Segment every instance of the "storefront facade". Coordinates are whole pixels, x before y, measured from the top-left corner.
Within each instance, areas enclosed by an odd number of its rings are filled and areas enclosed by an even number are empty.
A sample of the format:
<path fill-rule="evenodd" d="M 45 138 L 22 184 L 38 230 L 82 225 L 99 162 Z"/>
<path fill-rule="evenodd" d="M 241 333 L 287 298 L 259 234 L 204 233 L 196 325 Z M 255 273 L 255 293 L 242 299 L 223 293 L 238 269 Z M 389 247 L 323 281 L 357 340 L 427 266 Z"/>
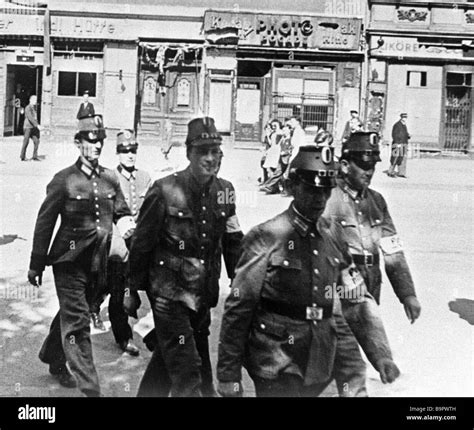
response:
<path fill-rule="evenodd" d="M 368 33 L 370 40 L 370 57 L 368 65 L 368 102 L 367 117 L 372 128 L 381 129 L 384 139 L 390 141 L 392 124 L 398 120 L 400 112 L 408 112 L 408 128 L 412 137 L 411 142 L 419 145 L 421 149 L 445 151 L 472 152 L 474 138 L 473 115 L 474 35 L 474 5 L 467 2 L 412 2 L 404 6 L 404 2 L 384 1 L 370 1 L 370 22 Z"/>
<path fill-rule="evenodd" d="M 52 138 L 71 138 L 76 125 L 76 115 L 84 90 L 88 90 L 96 111 L 103 114 L 106 126 L 111 129 L 135 128 L 142 140 L 164 146 L 183 142 L 188 120 L 198 115 L 214 116 L 219 129 L 230 141 L 260 142 L 264 125 L 270 118 L 298 117 L 306 129 L 316 125 L 332 132 L 339 138 L 350 109 L 362 109 L 365 90 L 363 71 L 362 24 L 366 9 L 362 0 L 347 2 L 328 0 L 315 4 L 311 1 L 295 0 L 294 12 L 284 13 L 286 2 L 275 2 L 281 7 L 267 12 L 255 11 L 251 1 L 242 1 L 242 9 L 248 3 L 248 10 L 241 10 L 224 2 L 215 2 L 220 8 L 227 5 L 228 9 L 212 10 L 212 2 L 203 7 L 193 0 L 182 0 L 185 7 L 144 0 L 136 4 L 120 0 L 97 2 L 49 2 L 49 10 L 30 3 L 24 7 L 3 2 L 0 35 L 4 41 L 0 48 L 0 136 L 21 134 L 20 112 L 30 94 L 38 95 L 41 123 Z"/>

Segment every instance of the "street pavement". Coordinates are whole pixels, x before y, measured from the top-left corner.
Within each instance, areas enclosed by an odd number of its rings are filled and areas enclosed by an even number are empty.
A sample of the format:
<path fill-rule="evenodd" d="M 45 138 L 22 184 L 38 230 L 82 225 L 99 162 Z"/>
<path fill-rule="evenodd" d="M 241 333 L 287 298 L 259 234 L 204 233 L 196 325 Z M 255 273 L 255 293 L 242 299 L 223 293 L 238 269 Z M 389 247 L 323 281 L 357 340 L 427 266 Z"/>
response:
<path fill-rule="evenodd" d="M 385 397 L 456 397 L 473 396 L 474 339 L 473 240 L 473 192 L 474 162 L 464 157 L 427 156 L 408 160 L 408 179 L 391 179 L 382 173 L 388 166 L 388 152 L 385 148 L 382 162 L 378 167 L 371 186 L 384 195 L 404 245 L 422 307 L 421 317 L 414 325 L 410 324 L 386 277 L 382 289 L 381 310 L 396 362 L 403 373 L 392 385 L 383 385 L 373 369 L 368 370 L 368 387 L 370 396 Z M 55 172 L 73 163 L 79 154 L 71 141 L 57 144 L 44 142 L 40 146 L 41 162 L 20 162 L 21 137 L 0 139 L 0 396 L 60 396 L 81 397 L 78 391 L 60 387 L 37 356 L 52 319 L 58 309 L 51 269 L 45 271 L 42 285 L 39 289 L 29 286 L 26 280 L 36 214 L 45 195 L 46 186 Z M 93 352 L 105 396 L 122 397 L 135 396 L 141 376 L 151 355 L 144 346 L 142 338 L 153 325 L 147 298 L 143 295 L 138 320 L 130 319 L 134 330 L 134 339 L 141 352 L 140 357 L 129 357 L 116 346 L 110 329 L 106 301 L 101 313 L 108 329 L 105 333 L 92 330 Z M 234 183 L 237 193 L 238 215 L 244 232 L 284 210 L 290 203 L 291 198 L 259 193 L 257 187 L 260 153 L 254 150 L 234 149 L 225 146 L 220 174 Z M 138 166 L 147 170 L 157 179 L 187 165 L 184 148 L 173 148 L 168 161 L 153 145 L 139 148 Z M 218 307 L 213 310 L 211 332 L 211 354 L 215 366 L 218 334 L 224 301 L 229 291 L 229 281 L 224 274 L 221 281 L 221 295 Z M 113 168 L 116 163 L 114 138 L 105 144 L 101 163 Z M 244 388 L 248 396 L 255 395 L 251 381 L 245 375 Z M 332 385 L 325 393 L 326 397 L 337 395 Z"/>

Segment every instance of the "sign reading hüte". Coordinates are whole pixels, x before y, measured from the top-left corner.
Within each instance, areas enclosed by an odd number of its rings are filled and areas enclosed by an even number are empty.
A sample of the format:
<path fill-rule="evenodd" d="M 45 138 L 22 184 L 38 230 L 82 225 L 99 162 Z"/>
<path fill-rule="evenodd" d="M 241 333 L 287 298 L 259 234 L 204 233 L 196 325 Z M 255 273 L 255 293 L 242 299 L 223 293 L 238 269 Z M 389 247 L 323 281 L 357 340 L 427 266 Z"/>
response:
<path fill-rule="evenodd" d="M 255 45 L 271 47 L 292 48 L 306 48 L 348 50 L 359 50 L 362 19 L 349 18 L 314 16 L 273 15 L 265 14 L 222 12 L 206 11 L 204 19 L 204 32 L 207 39 L 217 43 L 229 43 L 241 45 Z"/>

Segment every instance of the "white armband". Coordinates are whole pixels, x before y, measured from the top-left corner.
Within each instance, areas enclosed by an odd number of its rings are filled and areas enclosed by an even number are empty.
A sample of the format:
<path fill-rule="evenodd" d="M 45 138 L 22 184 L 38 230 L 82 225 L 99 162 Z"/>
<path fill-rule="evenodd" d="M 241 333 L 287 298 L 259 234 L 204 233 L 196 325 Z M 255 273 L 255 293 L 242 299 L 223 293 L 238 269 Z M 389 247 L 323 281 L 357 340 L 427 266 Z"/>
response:
<path fill-rule="evenodd" d="M 380 245 L 384 254 L 388 255 L 393 254 L 397 252 L 403 251 L 403 247 L 400 239 L 398 235 L 395 235 L 391 236 L 385 237 L 380 240 Z"/>
<path fill-rule="evenodd" d="M 226 233 L 233 233 L 240 232 L 241 230 L 237 216 L 238 215 L 234 215 L 226 219 Z"/>
<path fill-rule="evenodd" d="M 124 239 L 128 238 L 131 234 L 131 230 L 132 231 L 135 229 L 136 225 L 134 220 L 133 217 L 129 216 L 124 216 L 118 220 L 116 224 L 120 234 Z"/>

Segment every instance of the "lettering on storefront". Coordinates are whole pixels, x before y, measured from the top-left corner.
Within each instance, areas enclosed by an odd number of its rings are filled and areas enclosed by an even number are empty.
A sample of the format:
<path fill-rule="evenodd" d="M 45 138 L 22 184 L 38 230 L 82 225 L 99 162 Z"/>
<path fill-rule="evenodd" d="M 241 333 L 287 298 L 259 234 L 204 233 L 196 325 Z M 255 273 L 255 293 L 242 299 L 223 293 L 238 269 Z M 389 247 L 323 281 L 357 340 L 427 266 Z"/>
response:
<path fill-rule="evenodd" d="M 96 18 L 87 18 L 55 17 L 51 17 L 51 35 L 65 35 L 70 36 L 85 35 L 104 36 L 114 34 L 116 30 L 115 25 L 108 20 Z M 42 17 L 36 17 L 36 23 L 37 31 L 42 32 L 43 30 L 44 22 Z"/>
<path fill-rule="evenodd" d="M 270 15 L 243 13 L 218 12 L 206 11 L 204 22 L 204 30 L 207 40 L 213 43 L 228 44 L 255 45 L 288 48 L 308 48 L 358 50 L 361 27 L 361 20 L 356 18 L 348 18 L 304 16 Z"/>
<path fill-rule="evenodd" d="M 403 38 L 396 38 L 384 37 L 384 46 L 377 48 L 375 39 L 372 41 L 373 55 L 394 56 L 401 58 L 405 56 L 410 57 L 439 57 L 460 58 L 463 56 L 462 49 L 455 49 L 419 43 L 417 39 Z"/>

